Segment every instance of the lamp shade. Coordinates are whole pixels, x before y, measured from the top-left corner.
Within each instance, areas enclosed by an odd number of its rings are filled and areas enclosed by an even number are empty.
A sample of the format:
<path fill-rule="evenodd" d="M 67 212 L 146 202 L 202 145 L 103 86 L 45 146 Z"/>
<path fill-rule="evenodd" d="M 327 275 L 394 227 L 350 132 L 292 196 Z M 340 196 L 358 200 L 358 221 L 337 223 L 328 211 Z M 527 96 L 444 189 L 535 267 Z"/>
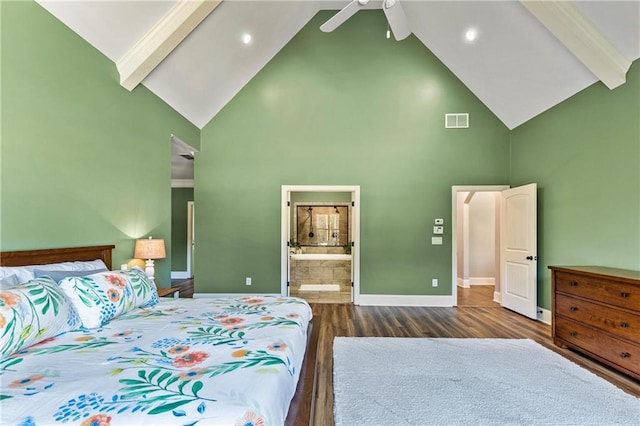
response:
<path fill-rule="evenodd" d="M 134 257 L 138 259 L 161 259 L 166 257 L 165 245 L 163 239 L 153 239 L 150 237 L 147 239 L 140 239 L 136 240 L 134 253 Z"/>

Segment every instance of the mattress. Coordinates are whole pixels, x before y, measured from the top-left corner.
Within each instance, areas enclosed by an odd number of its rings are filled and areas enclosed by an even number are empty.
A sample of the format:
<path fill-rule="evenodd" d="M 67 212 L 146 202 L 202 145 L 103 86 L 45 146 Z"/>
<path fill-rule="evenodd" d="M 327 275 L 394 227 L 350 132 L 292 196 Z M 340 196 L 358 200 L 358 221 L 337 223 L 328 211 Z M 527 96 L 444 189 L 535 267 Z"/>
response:
<path fill-rule="evenodd" d="M 138 308 L 117 317 L 97 329 L 79 329 L 67 332 L 16 352 L 0 361 L 1 399 L 0 423 L 4 425 L 46 425 L 62 423 L 88 425 L 283 425 L 295 390 L 306 348 L 308 325 L 312 315 L 310 306 L 302 299 L 271 296 L 204 299 L 163 299 L 152 308 Z"/>

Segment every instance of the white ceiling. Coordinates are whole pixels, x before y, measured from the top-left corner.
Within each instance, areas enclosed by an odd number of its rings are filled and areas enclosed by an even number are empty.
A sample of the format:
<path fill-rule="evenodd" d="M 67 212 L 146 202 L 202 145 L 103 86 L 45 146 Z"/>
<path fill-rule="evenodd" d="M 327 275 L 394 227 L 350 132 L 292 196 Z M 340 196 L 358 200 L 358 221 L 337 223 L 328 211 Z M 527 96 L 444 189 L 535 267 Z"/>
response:
<path fill-rule="evenodd" d="M 512 129 L 597 81 L 597 77 L 535 17 L 518 1 L 451 1 L 400 0 L 415 36 L 431 51 L 508 127 Z M 225 0 L 141 82 L 199 128 L 204 127 L 320 9 L 340 9 L 349 1 L 317 0 Z M 109 58 L 116 64 L 178 1 L 134 0 L 106 1 L 102 0 L 37 0 L 41 5 Z M 600 33 L 630 62 L 640 57 L 640 0 L 612 1 L 575 1 L 574 3 Z M 464 32 L 470 27 L 476 27 L 480 36 L 473 45 L 464 41 Z M 248 45 L 241 44 L 241 35 L 250 32 L 254 40 Z M 380 8 L 381 2 L 372 0 L 365 8 Z"/>

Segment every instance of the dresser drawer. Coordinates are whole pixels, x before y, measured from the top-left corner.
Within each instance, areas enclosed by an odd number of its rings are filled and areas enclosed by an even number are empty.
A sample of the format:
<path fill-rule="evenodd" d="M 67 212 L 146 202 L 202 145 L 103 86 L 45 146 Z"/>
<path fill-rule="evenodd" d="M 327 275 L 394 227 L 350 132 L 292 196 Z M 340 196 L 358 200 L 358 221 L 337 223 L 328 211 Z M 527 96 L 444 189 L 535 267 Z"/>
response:
<path fill-rule="evenodd" d="M 593 326 L 605 331 L 638 343 L 640 343 L 640 314 L 634 314 L 569 296 L 562 294 L 556 294 L 555 304 L 556 314 Z"/>
<path fill-rule="evenodd" d="M 580 275 L 562 271 L 556 271 L 555 276 L 555 291 L 576 295 L 586 298 L 636 311 L 640 310 L 640 286 L 631 284 L 622 283 L 607 279 Z"/>
<path fill-rule="evenodd" d="M 632 373 L 636 377 L 640 377 L 640 345 L 633 344 L 616 338 L 589 327 L 568 319 L 557 317 L 555 327 L 555 337 L 562 340 L 569 346 L 579 349 L 583 349 L 609 363 L 612 363 Z"/>

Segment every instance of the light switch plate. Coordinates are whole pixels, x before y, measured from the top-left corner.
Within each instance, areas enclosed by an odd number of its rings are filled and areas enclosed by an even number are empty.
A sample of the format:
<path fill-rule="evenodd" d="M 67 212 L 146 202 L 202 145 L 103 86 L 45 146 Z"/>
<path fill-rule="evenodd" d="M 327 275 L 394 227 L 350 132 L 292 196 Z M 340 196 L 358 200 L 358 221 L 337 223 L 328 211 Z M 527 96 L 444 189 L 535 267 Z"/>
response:
<path fill-rule="evenodd" d="M 434 226 L 433 229 L 433 234 L 442 234 L 444 233 L 444 229 L 443 226 Z"/>
<path fill-rule="evenodd" d="M 438 219 L 435 219 L 435 225 L 443 225 L 444 223 L 444 219 L 440 218 L 436 218 Z"/>
<path fill-rule="evenodd" d="M 432 237 L 432 245 L 442 245 L 443 243 L 442 237 Z"/>

